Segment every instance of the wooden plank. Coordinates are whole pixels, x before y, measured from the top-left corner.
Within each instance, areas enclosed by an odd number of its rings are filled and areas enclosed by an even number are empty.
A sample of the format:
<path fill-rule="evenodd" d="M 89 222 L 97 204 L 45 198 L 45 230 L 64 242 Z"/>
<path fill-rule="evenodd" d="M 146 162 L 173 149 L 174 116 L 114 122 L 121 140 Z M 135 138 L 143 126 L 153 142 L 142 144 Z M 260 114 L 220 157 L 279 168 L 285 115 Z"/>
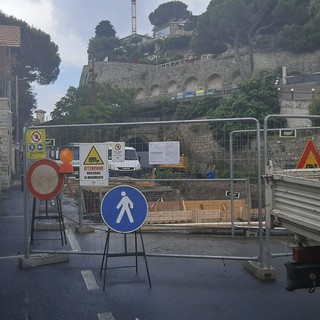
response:
<path fill-rule="evenodd" d="M 153 202 L 149 202 L 149 211 L 155 212 L 158 211 L 184 211 L 183 208 L 182 201 L 180 200 L 176 200 L 178 201 L 167 201 L 163 202 L 161 201 Z"/>
<path fill-rule="evenodd" d="M 149 203 L 149 214 L 147 219 L 147 223 L 157 223 L 161 224 L 166 223 L 181 223 L 185 222 L 202 223 L 206 223 L 224 221 L 231 221 L 230 205 L 230 201 L 226 200 L 186 200 L 184 201 L 175 201 L 155 202 Z M 242 199 L 234 200 L 234 220 L 247 220 L 247 207 L 246 200 Z"/>
<path fill-rule="evenodd" d="M 173 223 L 185 223 L 192 222 L 192 211 L 158 211 L 156 212 L 149 212 L 146 222 L 148 224 L 154 224 Z"/>

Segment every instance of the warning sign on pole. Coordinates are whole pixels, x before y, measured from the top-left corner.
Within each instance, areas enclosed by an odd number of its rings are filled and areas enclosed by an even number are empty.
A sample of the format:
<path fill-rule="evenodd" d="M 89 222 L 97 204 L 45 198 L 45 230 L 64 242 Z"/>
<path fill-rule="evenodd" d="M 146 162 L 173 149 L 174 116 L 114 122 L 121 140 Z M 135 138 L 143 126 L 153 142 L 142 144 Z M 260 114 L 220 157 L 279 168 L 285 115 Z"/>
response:
<path fill-rule="evenodd" d="M 42 159 L 46 157 L 46 138 L 45 129 L 40 129 L 32 130 L 28 129 L 27 131 L 26 129 L 26 138 L 27 154 L 27 158 L 30 159 Z"/>
<path fill-rule="evenodd" d="M 320 168 L 320 155 L 313 141 L 309 139 L 300 158 L 298 162 L 296 167 L 297 169 L 314 168 Z"/>
<path fill-rule="evenodd" d="M 79 152 L 80 168 L 79 174 L 80 186 L 104 186 L 108 185 L 108 179 L 107 156 L 107 145 L 104 143 L 99 143 L 93 144 L 87 143 L 83 143 L 79 145 Z"/>
<path fill-rule="evenodd" d="M 90 150 L 84 162 L 84 165 L 89 165 L 96 164 L 103 165 L 104 163 L 104 161 L 102 159 L 95 146 L 93 145 Z"/>
<path fill-rule="evenodd" d="M 113 143 L 112 144 L 112 161 L 117 162 L 121 162 L 125 161 L 125 142 L 115 142 Z"/>

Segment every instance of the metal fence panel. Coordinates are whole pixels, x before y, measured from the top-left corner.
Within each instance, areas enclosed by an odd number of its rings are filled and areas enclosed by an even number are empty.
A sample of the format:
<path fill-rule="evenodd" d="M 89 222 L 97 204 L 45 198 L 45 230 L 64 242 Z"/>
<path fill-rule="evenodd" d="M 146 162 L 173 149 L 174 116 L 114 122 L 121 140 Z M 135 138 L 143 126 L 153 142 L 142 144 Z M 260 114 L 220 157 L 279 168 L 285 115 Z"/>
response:
<path fill-rule="evenodd" d="M 60 196 L 68 241 L 67 245 L 62 246 L 60 239 L 59 230 L 54 229 L 54 223 L 45 223 L 45 219 L 36 221 L 33 245 L 27 244 L 28 252 L 63 252 L 85 254 L 102 254 L 106 238 L 107 227 L 101 219 L 100 206 L 103 196 L 113 187 L 125 184 L 137 187 L 145 196 L 148 203 L 148 217 L 142 229 L 147 238 L 146 249 L 148 255 L 169 254 L 218 258 L 226 255 L 224 247 L 219 255 L 216 247 L 212 247 L 213 239 L 222 235 L 260 238 L 260 245 L 251 259 L 261 259 L 263 230 L 262 226 L 263 214 L 261 204 L 261 191 L 260 126 L 256 119 L 252 118 L 235 119 L 224 119 L 120 123 L 85 125 L 35 126 L 30 129 L 45 128 L 47 139 L 54 140 L 56 145 L 47 147 L 47 156 L 56 159 L 59 151 L 66 147 L 71 147 L 80 143 L 125 142 L 126 146 L 134 147 L 138 153 L 142 167 L 141 175 L 137 177 L 110 174 L 108 187 L 80 187 L 78 177 L 74 175 L 65 176 L 63 192 Z M 179 141 L 181 163 L 162 165 L 149 165 L 149 142 Z M 33 210 L 29 193 L 26 198 L 27 234 L 25 239 L 30 239 L 30 224 Z M 112 234 L 111 250 L 121 247 L 123 242 L 123 234 Z M 235 135 L 230 146 L 229 131 L 249 126 L 252 132 Z M 39 203 L 37 209 L 40 212 L 46 204 L 52 212 L 58 207 L 54 199 L 45 203 Z M 235 259 L 242 258 L 240 252 L 229 257 Z M 172 237 L 181 240 L 181 246 L 177 246 L 177 241 L 171 242 Z M 29 159 L 25 165 L 25 173 L 33 160 Z M 152 239 L 156 233 L 156 240 Z M 38 240 L 46 238 L 51 240 Z"/>

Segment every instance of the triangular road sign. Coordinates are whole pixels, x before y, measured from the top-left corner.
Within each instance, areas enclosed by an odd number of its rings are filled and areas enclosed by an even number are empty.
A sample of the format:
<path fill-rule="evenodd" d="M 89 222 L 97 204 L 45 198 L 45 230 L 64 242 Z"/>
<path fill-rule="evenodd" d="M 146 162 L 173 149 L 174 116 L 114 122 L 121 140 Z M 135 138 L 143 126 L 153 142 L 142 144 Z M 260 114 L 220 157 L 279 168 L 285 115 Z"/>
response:
<path fill-rule="evenodd" d="M 103 165 L 104 163 L 102 159 L 96 149 L 95 146 L 92 146 L 92 147 L 86 158 L 84 162 L 84 165 Z"/>
<path fill-rule="evenodd" d="M 296 167 L 297 169 L 312 168 L 320 168 L 320 155 L 313 141 L 312 140 L 308 140 L 308 141 Z"/>

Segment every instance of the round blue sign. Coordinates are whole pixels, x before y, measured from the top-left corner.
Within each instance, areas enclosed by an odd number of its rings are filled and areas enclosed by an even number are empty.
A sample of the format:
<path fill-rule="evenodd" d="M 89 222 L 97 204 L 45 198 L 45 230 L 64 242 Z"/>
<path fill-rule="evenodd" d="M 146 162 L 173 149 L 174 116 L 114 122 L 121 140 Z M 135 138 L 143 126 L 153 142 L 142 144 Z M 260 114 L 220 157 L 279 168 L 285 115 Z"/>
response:
<path fill-rule="evenodd" d="M 144 223 L 147 217 L 148 211 L 148 205 L 145 196 L 137 189 L 133 187 L 125 185 L 121 185 L 113 188 L 106 193 L 101 202 L 101 215 L 103 220 L 108 227 L 116 232 L 125 233 L 130 233 L 140 228 Z"/>

